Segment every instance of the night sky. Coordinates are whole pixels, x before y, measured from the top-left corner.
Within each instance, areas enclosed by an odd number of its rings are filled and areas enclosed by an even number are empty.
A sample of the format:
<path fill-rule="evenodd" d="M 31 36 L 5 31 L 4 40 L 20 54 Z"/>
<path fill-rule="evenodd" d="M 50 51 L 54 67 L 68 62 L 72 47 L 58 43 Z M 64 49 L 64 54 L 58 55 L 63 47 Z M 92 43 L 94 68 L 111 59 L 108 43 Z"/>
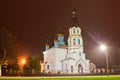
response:
<path fill-rule="evenodd" d="M 61 33 L 65 35 L 65 40 L 67 45 L 68 31 L 68 29 L 72 26 L 70 26 L 72 22 L 72 13 L 74 6 L 77 10 L 77 16 L 79 23 L 80 27 L 82 30 L 82 34 L 84 42 L 84 48 L 87 58 L 91 60 L 93 62 L 98 65 L 104 65 L 105 63 L 105 54 L 98 49 L 99 45 L 99 43 L 103 42 L 107 44 L 108 45 L 109 63 L 111 65 L 120 65 L 120 14 L 120 0 L 0 0 L 0 26 L 5 26 L 15 35 L 16 35 L 19 45 L 20 51 L 17 53 L 22 54 L 27 54 L 38 55 L 42 54 L 42 51 L 44 51 L 44 46 L 47 40 L 48 40 L 52 48 L 53 44 L 53 41 L 58 33 Z"/>

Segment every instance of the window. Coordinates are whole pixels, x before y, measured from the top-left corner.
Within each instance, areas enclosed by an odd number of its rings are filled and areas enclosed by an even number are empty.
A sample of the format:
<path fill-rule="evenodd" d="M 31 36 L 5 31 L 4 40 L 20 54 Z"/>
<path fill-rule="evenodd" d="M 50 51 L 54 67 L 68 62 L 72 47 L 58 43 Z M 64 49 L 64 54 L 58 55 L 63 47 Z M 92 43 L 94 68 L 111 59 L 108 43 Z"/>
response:
<path fill-rule="evenodd" d="M 73 30 L 73 33 L 75 33 L 75 27 Z"/>
<path fill-rule="evenodd" d="M 78 73 L 82 72 L 81 71 L 81 65 L 79 63 L 78 68 Z"/>
<path fill-rule="evenodd" d="M 77 29 L 77 33 L 79 33 L 79 29 Z"/>
<path fill-rule="evenodd" d="M 78 44 L 80 44 L 80 39 L 78 39 Z"/>
<path fill-rule="evenodd" d="M 76 39 L 73 39 L 73 45 L 76 45 Z"/>
<path fill-rule="evenodd" d="M 73 66 L 71 66 L 71 73 L 73 73 Z"/>
<path fill-rule="evenodd" d="M 66 70 L 67 68 L 67 63 L 66 65 Z"/>
<path fill-rule="evenodd" d="M 71 44 L 71 39 L 70 41 L 70 46 Z"/>
<path fill-rule="evenodd" d="M 47 65 L 47 69 L 49 70 L 49 65 Z"/>
<path fill-rule="evenodd" d="M 81 56 L 81 52 L 79 52 L 79 56 Z"/>

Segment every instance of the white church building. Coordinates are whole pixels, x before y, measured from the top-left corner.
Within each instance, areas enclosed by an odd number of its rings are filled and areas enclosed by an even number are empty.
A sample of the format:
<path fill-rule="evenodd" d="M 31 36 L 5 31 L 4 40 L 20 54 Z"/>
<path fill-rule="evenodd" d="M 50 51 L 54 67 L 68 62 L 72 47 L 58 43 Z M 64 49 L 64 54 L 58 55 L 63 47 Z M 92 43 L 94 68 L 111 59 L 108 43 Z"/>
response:
<path fill-rule="evenodd" d="M 73 22 L 69 29 L 68 44 L 69 45 L 66 45 L 64 40 L 64 36 L 63 34 L 59 34 L 58 33 L 57 38 L 58 39 L 54 40 L 54 46 L 50 48 L 49 49 L 49 44 L 46 44 L 46 49 L 47 50 L 43 51 L 44 57 L 44 72 L 47 73 L 59 73 L 68 74 L 85 73 L 89 73 L 93 71 L 93 69 L 94 71 L 96 67 L 93 63 L 92 67 L 90 64 L 90 60 L 86 59 L 84 51 L 83 43 L 83 39 L 81 33 L 81 29 L 78 24 L 76 15 L 77 13 L 75 9 L 73 11 L 73 19 L 72 23 Z"/>

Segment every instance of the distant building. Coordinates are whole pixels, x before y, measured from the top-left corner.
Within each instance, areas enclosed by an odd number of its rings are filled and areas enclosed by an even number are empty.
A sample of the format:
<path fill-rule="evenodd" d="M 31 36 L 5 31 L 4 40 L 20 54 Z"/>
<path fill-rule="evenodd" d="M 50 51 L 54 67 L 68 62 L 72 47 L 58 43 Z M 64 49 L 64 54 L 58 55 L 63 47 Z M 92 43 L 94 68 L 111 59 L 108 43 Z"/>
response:
<path fill-rule="evenodd" d="M 89 66 L 91 65 L 90 62 L 90 60 L 86 59 L 84 51 L 82 35 L 81 34 L 81 30 L 77 21 L 76 13 L 77 15 L 77 13 L 75 9 L 73 11 L 73 19 L 72 23 L 73 22 L 69 29 L 68 45 L 66 45 L 64 40 L 64 36 L 63 34 L 59 34 L 57 35 L 57 39 L 54 40 L 54 46 L 51 48 L 49 48 L 49 44 L 47 42 L 45 51 L 43 51 L 44 57 L 44 72 L 47 73 L 60 73 L 69 74 L 74 73 L 72 74 L 77 73 L 90 73 L 92 69 L 93 70 L 94 70 L 96 66 L 92 63 L 92 65 L 93 67 Z"/>

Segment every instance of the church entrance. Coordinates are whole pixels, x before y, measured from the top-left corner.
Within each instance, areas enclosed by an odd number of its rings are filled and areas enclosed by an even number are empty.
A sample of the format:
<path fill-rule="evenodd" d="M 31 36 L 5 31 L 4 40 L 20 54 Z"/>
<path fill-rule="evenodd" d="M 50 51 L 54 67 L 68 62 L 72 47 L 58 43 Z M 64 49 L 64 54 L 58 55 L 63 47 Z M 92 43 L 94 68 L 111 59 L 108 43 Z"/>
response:
<path fill-rule="evenodd" d="M 78 64 L 78 73 L 83 73 L 83 69 L 81 65 L 82 64 Z"/>

